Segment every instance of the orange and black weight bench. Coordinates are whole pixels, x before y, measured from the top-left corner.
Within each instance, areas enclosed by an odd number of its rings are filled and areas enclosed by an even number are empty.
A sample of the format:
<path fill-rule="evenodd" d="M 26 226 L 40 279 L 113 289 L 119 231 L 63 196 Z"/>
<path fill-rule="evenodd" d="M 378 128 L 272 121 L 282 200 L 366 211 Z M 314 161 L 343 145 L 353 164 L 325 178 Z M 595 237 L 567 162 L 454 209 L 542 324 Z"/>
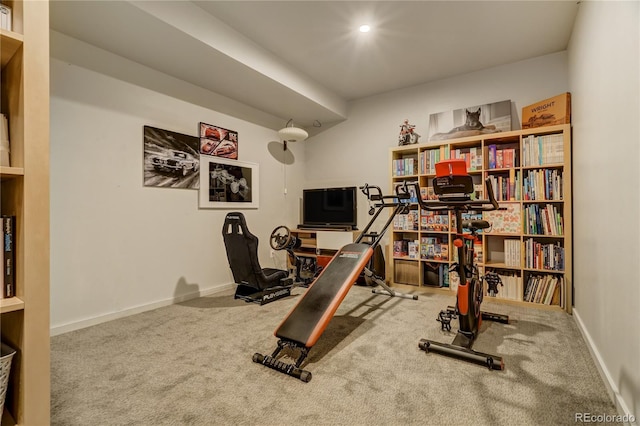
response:
<path fill-rule="evenodd" d="M 396 291 L 387 286 L 383 277 L 378 276 L 367 266 L 375 250 L 380 243 L 384 234 L 397 214 L 407 212 L 411 203 L 410 193 L 406 185 L 396 187 L 395 195 L 383 195 L 379 187 L 366 185 L 360 189 L 374 205 L 369 211 L 373 216 L 354 243 L 348 244 L 340 249 L 277 328 L 274 334 L 279 339 L 277 347 L 271 355 L 253 354 L 253 361 L 306 382 L 311 381 L 312 374 L 300 368 L 306 358 L 310 349 L 315 345 L 348 292 L 363 271 L 366 278 L 380 286 L 382 290 L 371 290 L 375 294 L 381 294 L 389 296 L 418 300 L 418 295 L 404 294 Z M 387 219 L 379 232 L 370 231 L 382 211 L 387 208 L 392 208 L 393 212 Z M 286 347 L 300 354 L 293 365 L 279 360 L 278 356 Z"/>
<path fill-rule="evenodd" d="M 345 246 L 338 252 L 274 332 L 275 336 L 280 339 L 277 347 L 271 355 L 254 354 L 253 361 L 307 382 L 311 380 L 311 372 L 304 370 L 300 368 L 308 353 L 320 337 L 348 292 L 366 266 L 373 253 L 373 249 L 371 245 L 363 243 L 353 243 Z M 294 364 L 289 364 L 276 359 L 282 350 L 287 347 L 301 352 Z"/>

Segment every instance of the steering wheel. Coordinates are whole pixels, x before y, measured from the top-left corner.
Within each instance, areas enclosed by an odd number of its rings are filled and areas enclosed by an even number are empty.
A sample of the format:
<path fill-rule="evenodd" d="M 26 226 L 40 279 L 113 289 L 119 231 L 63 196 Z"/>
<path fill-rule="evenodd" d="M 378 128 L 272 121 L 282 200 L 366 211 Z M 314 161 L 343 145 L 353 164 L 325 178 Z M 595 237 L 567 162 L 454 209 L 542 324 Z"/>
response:
<path fill-rule="evenodd" d="M 271 234 L 270 239 L 270 245 L 272 249 L 277 250 L 283 250 L 291 244 L 292 238 L 291 233 L 288 227 L 284 226 L 280 226 L 275 228 Z"/>

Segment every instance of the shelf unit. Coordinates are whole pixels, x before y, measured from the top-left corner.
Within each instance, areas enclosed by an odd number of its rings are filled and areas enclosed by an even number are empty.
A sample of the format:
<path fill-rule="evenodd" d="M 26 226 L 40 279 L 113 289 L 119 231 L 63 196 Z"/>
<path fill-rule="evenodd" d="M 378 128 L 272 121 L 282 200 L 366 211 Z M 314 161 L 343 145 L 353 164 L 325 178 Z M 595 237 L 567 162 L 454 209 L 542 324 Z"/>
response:
<path fill-rule="evenodd" d="M 343 246 L 354 241 L 357 237 L 360 231 L 329 230 L 324 229 L 296 229 L 291 231 L 291 234 L 301 240 L 301 246 L 295 250 L 295 254 L 302 257 L 311 257 L 324 256 L 331 257 Z"/>
<path fill-rule="evenodd" d="M 404 181 L 419 181 L 423 199 L 433 199 L 432 179 L 436 175 L 432 165 L 438 161 L 451 158 L 465 158 L 476 189 L 475 197 L 485 198 L 484 180 L 489 176 L 494 183 L 494 193 L 504 211 L 483 212 L 475 217 L 487 219 L 494 226 L 481 234 L 475 246 L 480 272 L 491 271 L 499 273 L 506 283 L 498 297 L 490 299 L 520 305 L 562 309 L 571 314 L 572 302 L 572 225 L 571 180 L 571 126 L 567 124 L 554 126 L 490 134 L 397 147 L 390 150 L 391 189 Z M 413 203 L 409 214 L 396 218 L 388 251 L 391 285 L 412 285 L 426 291 L 452 294 L 446 278 L 434 281 L 434 271 L 440 263 L 444 271 L 453 263 L 457 254 L 453 245 L 455 237 L 454 215 L 448 212 L 432 215 L 420 210 L 417 203 Z"/>
<path fill-rule="evenodd" d="M 16 216 L 15 260 L 16 297 L 0 300 L 0 322 L 2 341 L 17 350 L 12 362 L 2 424 L 41 425 L 50 423 L 50 376 L 49 283 L 50 258 L 49 247 L 49 14 L 48 1 L 1 1 L 12 8 L 13 31 L 0 30 L 1 71 L 0 110 L 8 116 L 11 167 L 0 167 L 1 203 L 1 214 Z"/>

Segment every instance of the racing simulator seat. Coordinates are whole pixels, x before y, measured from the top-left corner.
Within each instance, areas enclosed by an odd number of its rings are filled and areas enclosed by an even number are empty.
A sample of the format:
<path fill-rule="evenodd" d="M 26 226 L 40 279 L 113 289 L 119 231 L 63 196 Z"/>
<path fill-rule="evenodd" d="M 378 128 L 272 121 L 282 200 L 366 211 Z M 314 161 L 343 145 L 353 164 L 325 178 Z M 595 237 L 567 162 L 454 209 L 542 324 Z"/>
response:
<path fill-rule="evenodd" d="M 231 212 L 226 215 L 222 232 L 229 264 L 237 287 L 234 298 L 256 303 L 261 305 L 290 295 L 293 284 L 293 279 L 289 278 L 289 271 L 272 268 L 261 268 L 258 257 L 258 238 L 248 230 L 244 215 L 239 212 Z"/>

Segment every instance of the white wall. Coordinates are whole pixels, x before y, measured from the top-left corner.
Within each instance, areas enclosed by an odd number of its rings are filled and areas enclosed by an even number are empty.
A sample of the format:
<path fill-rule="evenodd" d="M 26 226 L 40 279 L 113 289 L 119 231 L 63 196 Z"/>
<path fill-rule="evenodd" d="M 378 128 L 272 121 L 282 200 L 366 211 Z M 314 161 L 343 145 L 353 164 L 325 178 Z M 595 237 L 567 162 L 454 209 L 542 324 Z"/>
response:
<path fill-rule="evenodd" d="M 239 132 L 239 160 L 260 163 L 260 209 L 244 210 L 250 230 L 260 238 L 260 258 L 263 266 L 285 267 L 284 253 L 280 252 L 271 260 L 268 239 L 275 226 L 296 224 L 298 220 L 298 195 L 301 191 L 304 150 L 301 144 L 290 146 L 292 163 L 286 166 L 277 160 L 277 133 L 271 130 L 58 60 L 51 57 L 51 324 L 55 334 L 206 292 L 232 283 L 221 232 L 226 210 L 198 209 L 198 190 L 143 187 L 143 126 L 148 125 L 195 136 L 200 121 L 235 130 Z M 57 43 L 74 43 L 73 39 L 56 37 Z M 111 60 L 122 61 L 122 66 L 132 66 L 127 60 L 113 56 Z"/>
<path fill-rule="evenodd" d="M 349 105 L 348 120 L 329 129 L 305 142 L 307 164 L 305 168 L 305 186 L 316 187 L 335 185 L 361 185 L 365 182 L 379 186 L 386 192 L 390 186 L 390 169 L 389 150 L 397 145 L 399 126 L 406 117 L 415 126 L 417 133 L 423 135 L 419 142 L 427 142 L 427 132 L 430 114 L 453 110 L 470 106 L 506 100 L 512 100 L 512 129 L 521 129 L 520 120 L 522 107 L 559 94 L 568 91 L 566 51 L 515 63 L 387 93 L 353 102 Z M 364 226 L 369 220 L 364 196 L 360 195 L 359 201 L 359 226 Z"/>
<path fill-rule="evenodd" d="M 640 285 L 638 266 L 640 260 L 639 239 L 640 198 L 639 193 L 640 127 L 639 54 L 640 2 L 581 2 L 568 51 L 569 78 L 573 104 L 573 134 L 574 254 L 575 316 L 598 361 L 619 408 L 640 418 Z"/>

